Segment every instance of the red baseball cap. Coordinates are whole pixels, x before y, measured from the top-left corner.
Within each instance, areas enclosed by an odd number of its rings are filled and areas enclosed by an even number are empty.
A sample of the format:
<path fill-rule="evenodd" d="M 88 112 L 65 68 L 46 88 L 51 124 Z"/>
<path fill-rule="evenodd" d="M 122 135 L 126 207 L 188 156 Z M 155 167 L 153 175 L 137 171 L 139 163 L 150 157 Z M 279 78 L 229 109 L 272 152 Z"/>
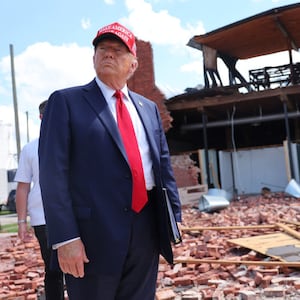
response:
<path fill-rule="evenodd" d="M 131 53 L 135 56 L 136 56 L 136 48 L 135 37 L 132 32 L 122 25 L 117 22 L 116 22 L 99 29 L 93 41 L 93 45 L 96 46 L 97 44 L 101 39 L 110 35 L 113 35 L 120 39 L 127 47 Z"/>

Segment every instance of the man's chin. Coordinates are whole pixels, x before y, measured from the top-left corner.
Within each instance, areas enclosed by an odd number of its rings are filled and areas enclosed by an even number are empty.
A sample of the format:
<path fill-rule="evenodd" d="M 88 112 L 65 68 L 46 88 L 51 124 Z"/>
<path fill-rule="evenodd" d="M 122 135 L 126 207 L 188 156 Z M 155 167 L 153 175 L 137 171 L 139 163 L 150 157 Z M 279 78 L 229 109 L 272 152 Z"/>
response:
<path fill-rule="evenodd" d="M 100 73 L 100 74 L 107 75 L 115 75 L 117 73 L 115 68 L 113 66 L 109 65 L 110 66 L 106 65 L 102 67 L 101 66 Z"/>

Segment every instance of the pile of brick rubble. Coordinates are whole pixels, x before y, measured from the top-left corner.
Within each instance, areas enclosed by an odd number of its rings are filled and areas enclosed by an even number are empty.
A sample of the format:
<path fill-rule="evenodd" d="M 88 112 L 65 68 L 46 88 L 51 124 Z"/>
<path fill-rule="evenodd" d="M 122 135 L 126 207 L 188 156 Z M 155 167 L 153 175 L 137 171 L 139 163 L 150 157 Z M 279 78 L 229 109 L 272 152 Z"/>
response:
<path fill-rule="evenodd" d="M 300 268 L 261 264 L 258 262 L 273 261 L 279 261 L 273 258 L 243 247 L 228 243 L 229 239 L 248 237 L 276 232 L 274 228 L 258 229 L 184 231 L 182 243 L 173 247 L 175 260 L 182 262 L 169 266 L 161 257 L 157 282 L 156 300 L 191 300 L 212 299 L 216 300 L 229 299 L 255 300 L 260 299 L 300 299 Z M 183 225 L 188 228 L 195 227 L 217 227 L 274 224 L 287 220 L 297 231 L 297 224 L 300 220 L 300 200 L 279 193 L 265 196 L 245 197 L 236 201 L 232 201 L 228 207 L 217 212 L 211 213 L 200 212 L 196 203 L 183 206 Z M 0 235 L 0 300 L 37 300 L 43 292 L 43 263 L 40 255 L 38 243 L 33 235 L 26 243 L 21 243 L 16 235 Z M 189 262 L 190 259 L 211 260 L 229 260 L 240 262 L 231 264 Z M 257 265 L 243 265 L 241 261 L 258 261 Z"/>
<path fill-rule="evenodd" d="M 44 283 L 43 282 L 44 275 L 43 262 L 41 258 L 38 243 L 32 235 L 25 243 L 21 243 L 16 235 L 6 235 L 0 234 L 0 300 L 34 300 L 38 299 L 38 295 L 42 292 Z"/>
<path fill-rule="evenodd" d="M 229 243 L 227 240 L 269 234 L 277 232 L 273 227 L 264 229 L 212 230 L 202 230 L 197 232 L 189 231 L 184 231 L 182 244 L 174 246 L 175 259 L 184 263 L 178 263 L 171 267 L 161 261 L 159 274 L 157 282 L 158 286 L 156 300 L 189 300 L 212 299 L 216 300 L 229 299 L 255 300 L 262 299 L 300 299 L 300 269 L 291 267 L 262 264 L 252 265 L 243 265 L 240 261 L 256 261 L 261 262 L 278 260 L 250 249 Z M 232 201 L 228 207 L 218 212 L 210 213 L 201 212 L 196 205 L 183 207 L 183 225 L 187 227 L 223 227 L 246 226 L 253 225 L 274 224 L 286 221 L 290 224 L 294 224 L 297 231 L 297 225 L 300 225 L 300 201 L 283 193 L 274 194 L 270 193 L 266 195 L 247 197 L 242 198 L 237 201 Z M 226 260 L 240 262 L 236 264 L 199 263 L 197 259 L 202 260 Z"/>

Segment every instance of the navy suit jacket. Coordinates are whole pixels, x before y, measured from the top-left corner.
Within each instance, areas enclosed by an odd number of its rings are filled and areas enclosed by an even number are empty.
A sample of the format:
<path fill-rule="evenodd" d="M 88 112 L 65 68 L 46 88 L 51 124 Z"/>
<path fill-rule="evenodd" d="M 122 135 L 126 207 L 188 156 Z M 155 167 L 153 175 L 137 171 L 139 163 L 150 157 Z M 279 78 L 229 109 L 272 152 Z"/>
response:
<path fill-rule="evenodd" d="M 130 171 L 126 155 L 116 123 L 97 83 L 94 79 L 90 84 L 56 91 L 50 96 L 41 126 L 39 150 L 40 182 L 50 246 L 80 236 L 86 248 L 88 257 L 93 263 L 87 264 L 87 272 L 119 272 L 126 255 L 126 242 L 130 233 L 130 204 L 132 184 Z M 165 207 L 162 200 L 161 187 L 166 187 L 175 213 L 177 221 L 181 221 L 180 202 L 175 181 L 170 163 L 168 147 L 157 107 L 155 103 L 135 93 L 129 91 L 130 96 L 136 108 L 144 126 L 150 147 L 157 193 L 155 198 L 156 206 L 160 252 L 168 262 L 172 263 L 173 257 L 165 221 Z"/>

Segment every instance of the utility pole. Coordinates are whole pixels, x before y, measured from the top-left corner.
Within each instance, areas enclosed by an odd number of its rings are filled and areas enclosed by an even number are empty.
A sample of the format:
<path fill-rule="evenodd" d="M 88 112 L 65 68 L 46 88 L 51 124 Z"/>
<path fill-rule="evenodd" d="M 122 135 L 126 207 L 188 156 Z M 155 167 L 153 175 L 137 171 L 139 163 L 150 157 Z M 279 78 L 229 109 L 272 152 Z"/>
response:
<path fill-rule="evenodd" d="M 26 111 L 26 121 L 27 135 L 27 144 L 29 141 L 29 122 L 28 111 Z"/>
<path fill-rule="evenodd" d="M 13 46 L 14 45 L 10 44 L 10 48 L 11 68 L 12 84 L 13 100 L 14 106 L 15 124 L 16 140 L 17 152 L 18 162 L 19 160 L 21 148 L 20 143 L 20 131 L 19 127 L 18 108 L 17 98 L 16 87 L 15 77 L 14 66 L 14 57 Z"/>

